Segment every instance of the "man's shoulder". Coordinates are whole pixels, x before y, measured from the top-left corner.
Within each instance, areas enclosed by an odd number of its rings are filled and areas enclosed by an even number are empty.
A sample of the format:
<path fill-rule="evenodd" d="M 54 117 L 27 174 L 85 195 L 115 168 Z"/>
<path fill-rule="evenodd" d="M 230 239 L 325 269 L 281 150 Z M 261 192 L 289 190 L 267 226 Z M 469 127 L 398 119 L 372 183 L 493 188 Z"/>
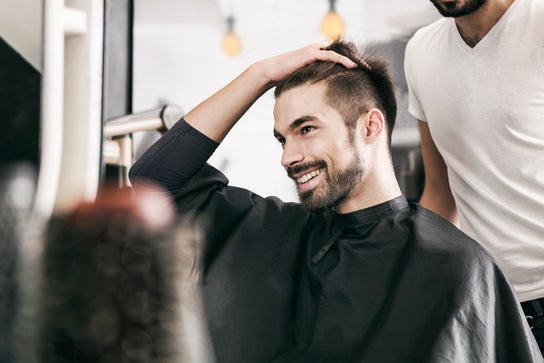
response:
<path fill-rule="evenodd" d="M 443 257 L 447 258 L 453 262 L 457 261 L 463 265 L 478 264 L 487 264 L 494 265 L 495 261 L 492 257 L 478 242 L 474 240 L 455 226 L 435 213 L 419 205 L 415 205 L 415 212 L 412 216 L 414 241 L 416 247 L 432 255 Z"/>
<path fill-rule="evenodd" d="M 408 248 L 406 275 L 409 280 L 418 281 L 424 286 L 440 281 L 444 285 L 444 289 L 461 298 L 464 294 L 456 295 L 460 292 L 465 292 L 472 289 L 477 290 L 488 291 L 491 284 L 507 284 L 504 276 L 493 257 L 478 243 L 455 226 L 431 211 L 417 205 L 415 212 L 411 217 L 411 237 Z M 473 284 L 478 280 L 486 282 L 482 284 Z"/>
<path fill-rule="evenodd" d="M 445 18 L 441 18 L 431 23 L 418 29 L 412 36 L 408 42 L 407 47 L 408 49 L 416 47 L 416 48 L 425 47 L 432 43 L 441 42 L 443 41 L 441 36 L 447 33 L 450 28 L 450 23 L 453 19 Z"/>

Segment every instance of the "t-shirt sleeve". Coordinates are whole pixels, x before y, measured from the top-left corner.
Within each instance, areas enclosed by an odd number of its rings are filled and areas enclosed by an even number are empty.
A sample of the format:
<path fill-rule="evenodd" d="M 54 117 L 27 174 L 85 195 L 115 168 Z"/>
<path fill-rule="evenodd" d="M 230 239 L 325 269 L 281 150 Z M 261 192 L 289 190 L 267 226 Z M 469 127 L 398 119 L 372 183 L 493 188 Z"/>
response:
<path fill-rule="evenodd" d="M 217 147 L 218 143 L 209 138 L 191 126 L 182 118 L 143 154 L 129 170 L 129 177 L 133 185 L 139 182 L 152 183 L 162 187 L 173 195 L 188 182 L 206 163 Z"/>
<path fill-rule="evenodd" d="M 416 87 L 414 74 L 414 70 L 415 62 L 417 62 L 417 50 L 415 49 L 417 44 L 417 40 L 414 36 L 408 43 L 405 50 L 404 67 L 405 75 L 408 88 L 408 109 L 409 113 L 417 119 L 426 122 L 426 117 L 418 97 Z"/>

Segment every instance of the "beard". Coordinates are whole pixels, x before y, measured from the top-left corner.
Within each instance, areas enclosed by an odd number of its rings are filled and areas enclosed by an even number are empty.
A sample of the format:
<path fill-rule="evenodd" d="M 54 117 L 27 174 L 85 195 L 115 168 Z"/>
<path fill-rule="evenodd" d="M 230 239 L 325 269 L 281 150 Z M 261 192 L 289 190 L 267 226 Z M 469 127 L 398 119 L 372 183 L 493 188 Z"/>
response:
<path fill-rule="evenodd" d="M 454 18 L 463 16 L 468 15 L 478 10 L 481 6 L 485 4 L 486 0 L 467 0 L 465 4 L 461 6 L 456 6 L 458 5 L 457 1 L 453 2 L 442 3 L 438 0 L 430 0 L 437 9 L 442 16 L 447 17 L 452 17 Z"/>
<path fill-rule="evenodd" d="M 291 168 L 288 168 L 287 172 L 290 177 L 294 174 L 298 173 L 304 170 L 308 170 L 316 167 L 322 169 L 321 173 L 325 175 L 325 183 L 322 183 L 314 188 L 303 192 L 299 192 L 299 199 L 302 206 L 306 211 L 314 212 L 323 210 L 334 207 L 346 199 L 351 192 L 361 181 L 364 177 L 365 171 L 358 156 L 354 151 L 354 156 L 351 162 L 344 170 L 330 171 L 325 161 L 318 161 Z"/>

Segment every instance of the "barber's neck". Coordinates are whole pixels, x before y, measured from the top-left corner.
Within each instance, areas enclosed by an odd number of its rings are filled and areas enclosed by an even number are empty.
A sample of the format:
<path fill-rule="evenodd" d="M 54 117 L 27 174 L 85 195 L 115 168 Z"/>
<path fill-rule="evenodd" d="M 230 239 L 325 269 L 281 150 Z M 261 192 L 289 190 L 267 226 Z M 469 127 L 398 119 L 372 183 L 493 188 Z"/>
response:
<path fill-rule="evenodd" d="M 456 18 L 455 22 L 461 36 L 467 45 L 474 47 L 493 27 L 500 19 L 515 0 L 488 0 L 480 9 L 468 15 Z"/>

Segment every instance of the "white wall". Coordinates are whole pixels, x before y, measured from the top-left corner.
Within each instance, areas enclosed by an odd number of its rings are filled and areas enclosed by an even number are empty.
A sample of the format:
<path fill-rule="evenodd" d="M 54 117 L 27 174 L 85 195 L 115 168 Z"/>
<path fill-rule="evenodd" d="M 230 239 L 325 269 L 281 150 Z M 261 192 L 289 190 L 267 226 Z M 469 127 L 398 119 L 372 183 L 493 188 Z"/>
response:
<path fill-rule="evenodd" d="M 134 85 L 133 100 L 134 112 L 146 110 L 166 101 L 179 105 L 187 111 L 226 84 L 254 61 L 315 42 L 327 42 L 318 32 L 319 23 L 328 9 L 328 1 L 321 0 L 135 0 L 134 59 Z M 280 165 L 281 149 L 272 135 L 273 122 L 272 113 L 274 98 L 270 92 L 261 97 L 229 134 L 210 162 L 225 172 L 233 185 L 246 187 L 262 195 L 276 195 L 286 200 L 297 200 L 294 186 Z M 375 0 L 371 1 L 351 0 L 337 0 L 337 10 L 346 20 L 346 33 L 344 38 L 358 44 L 392 38 L 411 31 L 422 23 L 429 23 L 428 0 Z M 230 59 L 221 54 L 219 47 L 225 28 L 224 19 L 231 8 L 236 19 L 235 30 L 242 39 L 244 48 L 240 56 Z"/>
<path fill-rule="evenodd" d="M 0 35 L 30 63 L 40 72 L 42 68 L 42 0 L 2 0 L 0 3 Z"/>

